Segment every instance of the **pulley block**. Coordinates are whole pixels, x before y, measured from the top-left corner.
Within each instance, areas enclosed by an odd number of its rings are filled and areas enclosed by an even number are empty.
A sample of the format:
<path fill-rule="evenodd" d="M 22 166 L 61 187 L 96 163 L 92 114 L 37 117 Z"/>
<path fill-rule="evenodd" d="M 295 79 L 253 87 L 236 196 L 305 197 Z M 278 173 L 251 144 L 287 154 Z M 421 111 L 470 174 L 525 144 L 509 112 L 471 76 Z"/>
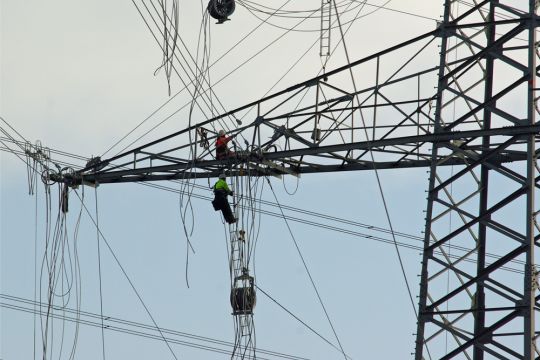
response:
<path fill-rule="evenodd" d="M 256 304 L 256 296 L 254 287 L 251 286 L 247 287 L 234 288 L 231 290 L 230 300 L 233 311 L 233 315 L 251 314 Z"/>
<path fill-rule="evenodd" d="M 228 17 L 234 13 L 235 7 L 235 0 L 210 0 L 208 4 L 207 10 L 211 17 L 218 20 L 218 25 L 228 20 Z"/>

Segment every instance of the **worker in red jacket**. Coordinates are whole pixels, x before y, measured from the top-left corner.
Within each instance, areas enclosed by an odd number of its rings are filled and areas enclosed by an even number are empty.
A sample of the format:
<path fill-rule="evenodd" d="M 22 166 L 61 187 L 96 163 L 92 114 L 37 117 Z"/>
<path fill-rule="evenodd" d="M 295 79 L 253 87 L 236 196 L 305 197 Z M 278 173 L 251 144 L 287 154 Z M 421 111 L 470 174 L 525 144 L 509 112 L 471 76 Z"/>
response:
<path fill-rule="evenodd" d="M 231 141 L 233 137 L 229 137 L 225 135 L 225 131 L 221 129 L 218 133 L 218 137 L 217 137 L 215 145 L 216 147 L 216 160 L 220 160 L 235 156 L 235 153 L 229 149 L 227 145 L 229 141 Z"/>

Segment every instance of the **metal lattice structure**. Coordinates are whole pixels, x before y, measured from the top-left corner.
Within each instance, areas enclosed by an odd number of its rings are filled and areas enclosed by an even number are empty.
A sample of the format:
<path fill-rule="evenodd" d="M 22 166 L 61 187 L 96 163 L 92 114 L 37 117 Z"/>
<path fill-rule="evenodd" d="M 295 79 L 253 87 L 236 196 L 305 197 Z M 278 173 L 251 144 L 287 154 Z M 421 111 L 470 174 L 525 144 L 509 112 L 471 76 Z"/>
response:
<path fill-rule="evenodd" d="M 535 1 L 475 1 L 460 13 L 455 10 L 456 0 L 446 0 L 443 20 L 435 30 L 213 118 L 105 160 L 95 159 L 79 172 L 67 174 L 51 174 L 51 179 L 70 185 L 192 179 L 215 177 L 225 169 L 237 179 L 287 175 L 341 171 L 372 170 L 430 167 L 426 230 L 420 288 L 416 358 L 513 359 L 537 359 L 535 314 L 538 298 L 534 252 L 538 238 L 535 201 L 538 179 L 537 146 L 539 133 L 536 79 L 538 72 L 536 31 L 539 25 Z M 241 239 L 246 228 L 236 226 L 231 231 L 231 289 L 253 287 L 249 267 L 244 261 L 247 243 Z M 215 160 L 213 143 L 219 129 L 228 129 L 236 138 L 235 155 L 225 160 Z M 237 313 L 237 329 L 252 325 L 252 314 Z M 248 339 L 236 333 L 239 349 L 253 351 Z M 514 272 L 502 271 L 509 262 L 522 266 L 523 271 Z M 404 59 L 395 67 L 395 59 Z"/>
<path fill-rule="evenodd" d="M 508 133 L 500 136 L 477 136 L 457 139 L 448 144 L 433 147 L 421 281 L 420 312 L 417 337 L 416 358 L 505 359 L 535 359 L 540 354 L 536 348 L 537 327 L 534 315 L 538 308 L 538 286 L 534 255 L 539 233 L 535 197 L 538 192 L 537 133 L 515 136 Z M 494 128 L 509 128 L 537 124 L 537 51 L 536 30 L 539 25 L 536 2 L 483 1 L 461 14 L 455 14 L 455 1 L 446 0 L 443 25 L 442 23 L 440 64 L 434 133 L 466 131 L 474 129 L 488 131 Z M 520 152 L 527 155 L 522 160 L 508 165 L 493 163 L 493 159 L 503 152 Z M 452 169 L 441 167 L 441 156 L 460 157 L 463 164 Z M 449 244 L 473 249 L 455 259 L 448 256 Z M 511 261 L 522 263 L 523 272 L 511 274 L 503 271 L 503 267 Z"/>
<path fill-rule="evenodd" d="M 251 203 L 253 199 L 251 179 L 249 175 L 245 177 L 234 177 L 234 195 L 233 206 L 236 223 L 229 225 L 229 261 L 231 281 L 231 293 L 230 298 L 234 320 L 235 336 L 235 345 L 230 359 L 240 360 L 249 359 L 256 359 L 256 343 L 253 313 L 256 304 L 255 281 L 253 268 L 252 257 L 257 239 L 254 235 L 258 218 L 254 212 L 255 207 Z"/>

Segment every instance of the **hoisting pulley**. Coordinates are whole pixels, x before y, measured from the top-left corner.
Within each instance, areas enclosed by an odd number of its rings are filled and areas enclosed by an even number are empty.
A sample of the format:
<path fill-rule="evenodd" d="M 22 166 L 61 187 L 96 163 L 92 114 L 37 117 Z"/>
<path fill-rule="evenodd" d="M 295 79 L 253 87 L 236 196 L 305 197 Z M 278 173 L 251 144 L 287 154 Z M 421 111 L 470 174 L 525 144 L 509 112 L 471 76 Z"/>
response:
<path fill-rule="evenodd" d="M 233 315 L 248 315 L 252 314 L 256 304 L 256 295 L 254 285 L 254 278 L 248 274 L 248 271 L 245 267 L 243 270 L 243 274 L 235 278 L 234 285 L 231 291 L 230 296 L 230 300 L 233 311 Z"/>
<path fill-rule="evenodd" d="M 235 0 L 210 0 L 208 4 L 207 10 L 211 17 L 218 20 L 217 24 L 220 24 L 231 19 L 227 18 L 234 13 L 235 7 Z"/>

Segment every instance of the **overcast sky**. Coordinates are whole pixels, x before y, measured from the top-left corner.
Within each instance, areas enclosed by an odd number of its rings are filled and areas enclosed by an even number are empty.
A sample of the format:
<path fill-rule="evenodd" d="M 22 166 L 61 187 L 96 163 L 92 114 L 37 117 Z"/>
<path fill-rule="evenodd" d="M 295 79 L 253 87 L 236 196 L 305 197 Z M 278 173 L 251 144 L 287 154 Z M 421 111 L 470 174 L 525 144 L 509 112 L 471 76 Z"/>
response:
<path fill-rule="evenodd" d="M 39 140 L 44 146 L 85 157 L 102 154 L 170 98 L 163 70 L 154 75 L 164 57 L 132 1 L 0 1 L 0 115 L 32 143 Z M 100 250 L 103 315 L 153 325 L 145 306 L 160 327 L 231 342 L 234 336 L 229 299 L 229 279 L 224 227 L 207 200 L 194 199 L 192 240 L 196 253 L 190 255 L 188 270 L 190 288 L 186 286 L 186 241 L 180 218 L 178 194 L 136 184 L 116 184 L 84 189 L 84 202 L 94 219 L 98 213 L 100 228 L 110 248 L 102 240 Z M 378 358 L 407 358 L 413 350 L 416 321 L 393 245 L 291 221 L 291 230 L 302 251 L 345 352 L 353 359 Z M 272 18 L 265 24 L 239 4 L 228 23 L 210 26 L 210 62 L 227 53 L 211 70 L 211 79 L 218 84 L 213 88 L 226 110 L 258 99 L 273 87 L 276 91 L 319 74 L 319 17 L 302 22 L 289 32 L 301 19 Z M 13 154 L 0 152 L 1 295 L 40 300 L 39 283 L 45 247 L 46 207 L 42 183 L 35 196 L 28 196 L 27 166 Z M 280 203 L 354 221 L 356 226 L 290 212 L 294 216 L 391 240 L 391 235 L 362 228 L 359 224 L 389 228 L 375 176 L 370 172 L 310 175 L 300 178 L 271 179 Z M 256 277 L 260 287 L 333 344 L 338 344 L 315 294 L 284 220 L 262 215 L 256 255 Z M 343 15 L 345 19 L 368 13 L 354 22 L 345 39 L 351 61 L 434 29 L 442 9 L 442 2 L 372 0 L 371 5 L 385 5 L 395 11 L 343 1 L 355 9 Z M 105 329 L 103 342 L 101 328 L 81 324 L 76 340 L 74 324 L 55 320 L 52 355 L 66 360 L 75 342 L 77 359 L 101 359 L 104 347 L 106 358 L 157 359 L 175 358 L 164 342 Z M 340 358 L 340 353 L 259 292 L 255 316 L 257 347 L 312 359 Z M 81 310 L 96 314 L 101 313 L 97 237 L 93 221 L 83 208 L 76 245 L 74 233 L 83 195 L 83 188 L 71 192 L 66 251 L 80 262 L 80 277 L 76 282 L 81 290 Z M 426 169 L 381 172 L 382 185 L 394 229 L 422 237 L 427 181 Z M 1 360 L 41 358 L 40 316 L 2 307 L 0 356 Z M 179 34 L 194 57 L 202 18 L 200 2 L 180 2 Z M 107 155 L 112 156 L 188 102 L 191 96 L 183 91 Z M 140 140 L 138 145 L 187 126 L 187 112 L 179 112 Z M 418 292 L 419 254 L 417 250 L 401 249 L 414 300 Z M 172 343 L 173 351 L 179 359 L 224 359 L 228 356 Z M 329 69 L 346 64 L 343 48 L 339 47 L 327 65 Z M 308 10 L 319 6 L 308 1 L 296 1 L 283 9 Z M 56 219 L 57 187 L 52 187 L 52 222 Z M 172 95 L 182 89 L 182 81 L 173 76 Z M 268 7 L 278 8 L 287 1 L 265 1 Z M 302 60 L 276 85 L 277 80 L 302 56 Z M 266 185 L 262 199 L 276 201 Z M 340 33 L 332 31 L 332 46 L 337 45 Z M 72 295 L 67 306 L 75 309 L 74 289 Z M 228 54 L 228 49 L 255 30 Z M 211 196 L 210 190 L 196 190 L 200 195 Z M 66 289 L 73 274 L 66 271 Z M 23 302 L 10 300 L 12 305 L 23 306 Z M 85 161 L 70 159 L 77 166 Z M 205 120 L 198 112 L 195 121 Z M 180 185 L 164 183 L 177 190 Z M 407 242 L 421 246 L 417 239 Z M 206 179 L 197 184 L 208 186 Z"/>

